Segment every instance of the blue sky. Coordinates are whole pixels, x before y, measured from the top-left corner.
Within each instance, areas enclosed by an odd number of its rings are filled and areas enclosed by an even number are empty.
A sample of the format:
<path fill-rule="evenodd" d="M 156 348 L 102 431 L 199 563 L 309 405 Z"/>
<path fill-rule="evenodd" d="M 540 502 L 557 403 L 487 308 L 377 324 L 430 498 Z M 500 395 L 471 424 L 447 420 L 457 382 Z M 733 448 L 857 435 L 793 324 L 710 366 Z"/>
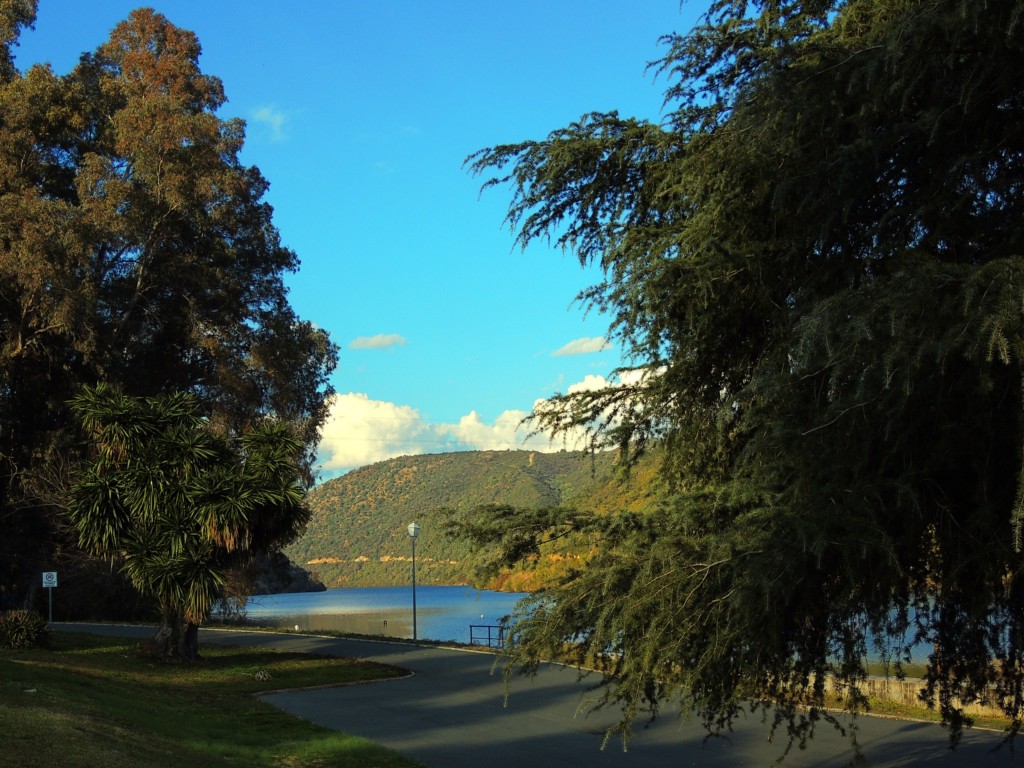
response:
<path fill-rule="evenodd" d="M 150 4 L 176 24 L 196 33 L 203 48 L 201 69 L 222 79 L 229 100 L 220 114 L 248 121 L 244 162 L 258 166 L 271 185 L 267 198 L 284 242 L 302 259 L 301 271 L 289 277 L 290 300 L 300 316 L 328 330 L 342 351 L 333 382 L 337 394 L 320 449 L 322 478 L 393 456 L 454 450 L 563 447 L 515 428 L 538 400 L 574 387 L 601 385 L 623 361 L 618 349 L 602 344 L 608 320 L 573 303 L 578 292 L 601 278 L 595 270 L 581 268 L 573 255 L 537 244 L 521 252 L 503 221 L 511 193 L 503 188 L 480 193 L 481 182 L 462 167 L 469 153 L 498 144 L 540 138 L 589 112 L 610 110 L 658 121 L 666 82 L 645 69 L 661 52 L 660 35 L 688 31 L 706 3 L 671 0 L 304 0 L 167 0 Z M 49 61 L 59 74 L 71 70 L 81 52 L 94 50 L 139 2 L 115 0 L 39 0 L 38 22 L 15 50 L 18 67 Z"/>

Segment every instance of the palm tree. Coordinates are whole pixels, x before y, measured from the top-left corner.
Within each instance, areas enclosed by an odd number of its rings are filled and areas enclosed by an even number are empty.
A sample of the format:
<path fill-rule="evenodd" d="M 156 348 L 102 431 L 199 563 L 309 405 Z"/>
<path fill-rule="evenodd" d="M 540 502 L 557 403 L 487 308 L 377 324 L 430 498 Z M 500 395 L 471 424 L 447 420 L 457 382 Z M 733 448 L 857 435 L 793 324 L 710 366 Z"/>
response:
<path fill-rule="evenodd" d="M 162 622 L 152 644 L 158 653 L 187 660 L 198 658 L 197 632 L 217 598 L 227 570 L 258 554 L 274 551 L 295 538 L 308 520 L 301 470 L 302 445 L 285 424 L 270 419 L 237 437 L 218 432 L 200 415 L 198 400 L 190 394 L 177 393 L 146 398 L 128 397 L 104 385 L 82 390 L 71 402 L 71 408 L 88 438 L 90 452 L 71 490 L 67 508 L 81 548 L 118 564 L 137 589 L 157 600 Z"/>

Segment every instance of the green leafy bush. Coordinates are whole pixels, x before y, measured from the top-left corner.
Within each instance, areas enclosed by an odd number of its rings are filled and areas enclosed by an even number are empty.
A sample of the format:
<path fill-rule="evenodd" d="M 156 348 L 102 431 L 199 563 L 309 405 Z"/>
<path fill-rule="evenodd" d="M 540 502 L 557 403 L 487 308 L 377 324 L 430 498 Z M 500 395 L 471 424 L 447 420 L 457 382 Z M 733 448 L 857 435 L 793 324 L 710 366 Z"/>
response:
<path fill-rule="evenodd" d="M 0 649 L 9 650 L 45 646 L 48 641 L 48 628 L 46 622 L 38 612 L 27 610 L 14 610 L 0 615 Z"/>

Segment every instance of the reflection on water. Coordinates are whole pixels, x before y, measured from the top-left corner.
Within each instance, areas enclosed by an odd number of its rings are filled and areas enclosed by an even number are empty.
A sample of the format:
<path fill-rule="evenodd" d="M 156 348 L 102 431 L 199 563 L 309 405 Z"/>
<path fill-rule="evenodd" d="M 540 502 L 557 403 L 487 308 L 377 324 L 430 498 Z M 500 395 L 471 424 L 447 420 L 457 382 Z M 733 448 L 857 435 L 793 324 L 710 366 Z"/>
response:
<path fill-rule="evenodd" d="M 273 626 L 293 628 L 297 627 L 301 630 L 322 630 L 353 634 L 402 638 L 412 636 L 411 610 L 408 617 L 396 615 L 392 612 L 383 611 L 366 613 L 301 615 L 274 617 L 270 622 Z M 423 636 L 422 627 L 423 616 L 417 611 L 418 636 Z"/>
<path fill-rule="evenodd" d="M 273 626 L 292 628 L 296 626 L 305 631 L 324 630 L 357 634 L 402 638 L 412 638 L 412 592 L 410 587 L 390 587 L 386 588 L 334 589 L 325 592 L 251 596 L 245 612 L 251 621 Z M 428 587 L 417 587 L 417 636 L 421 639 L 466 643 L 470 642 L 470 625 L 498 626 L 503 618 L 512 612 L 517 602 L 526 595 L 522 593 L 504 593 L 460 587 Z"/>

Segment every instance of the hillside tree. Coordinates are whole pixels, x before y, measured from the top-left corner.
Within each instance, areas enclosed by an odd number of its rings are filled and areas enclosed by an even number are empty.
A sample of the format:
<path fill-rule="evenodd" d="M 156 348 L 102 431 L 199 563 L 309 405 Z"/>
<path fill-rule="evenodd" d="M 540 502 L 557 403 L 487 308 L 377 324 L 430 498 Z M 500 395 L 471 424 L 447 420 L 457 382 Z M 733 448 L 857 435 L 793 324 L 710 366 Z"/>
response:
<path fill-rule="evenodd" d="M 264 197 L 269 186 L 257 168 L 241 164 L 244 122 L 217 116 L 226 99 L 221 81 L 199 70 L 200 42 L 151 9 L 134 10 L 94 52 L 83 55 L 72 72 L 59 76 L 46 64 L 20 72 L 10 57 L 20 29 L 35 21 L 35 0 L 0 0 L 0 66 L 0 426 L 0 593 L 22 598 L 51 557 L 57 508 L 76 446 L 67 405 L 80 386 L 107 383 L 134 397 L 186 391 L 195 395 L 209 421 L 226 434 L 240 435 L 270 415 L 288 422 L 303 444 L 305 481 L 309 481 L 337 349 L 325 332 L 297 316 L 288 302 L 284 276 L 299 267 L 297 255 L 283 245 Z"/>
<path fill-rule="evenodd" d="M 863 711 L 868 658 L 882 658 L 898 673 L 916 645 L 930 648 L 922 696 L 937 703 L 954 745 L 969 720 L 962 706 L 985 698 L 1003 709 L 1017 732 L 1024 709 L 1024 104 L 1024 4 L 1017 0 L 928 2 L 895 0 L 716 0 L 692 32 L 668 35 L 654 72 L 667 80 L 665 121 L 660 125 L 611 113 L 589 114 L 544 139 L 484 149 L 467 161 L 491 185 L 512 187 L 508 220 L 522 245 L 546 238 L 602 269 L 604 281 L 581 294 L 582 302 L 606 314 L 631 363 L 621 386 L 555 397 L 533 415 L 539 428 L 557 431 L 589 425 L 594 449 L 620 447 L 627 462 L 655 445 L 665 448 L 659 513 L 598 515 L 575 509 L 557 517 L 526 510 L 467 525 L 478 539 L 506 544 L 510 561 L 529 553 L 548 535 L 582 530 L 601 543 L 590 563 L 538 597 L 514 627 L 513 659 L 530 667 L 570 643 L 581 660 L 601 659 L 607 701 L 623 706 L 621 730 L 671 697 L 720 734 L 747 705 L 761 709 L 792 747 L 810 737 L 821 720 L 839 724 L 826 708 L 826 679 L 834 679 L 847 709 Z"/>

